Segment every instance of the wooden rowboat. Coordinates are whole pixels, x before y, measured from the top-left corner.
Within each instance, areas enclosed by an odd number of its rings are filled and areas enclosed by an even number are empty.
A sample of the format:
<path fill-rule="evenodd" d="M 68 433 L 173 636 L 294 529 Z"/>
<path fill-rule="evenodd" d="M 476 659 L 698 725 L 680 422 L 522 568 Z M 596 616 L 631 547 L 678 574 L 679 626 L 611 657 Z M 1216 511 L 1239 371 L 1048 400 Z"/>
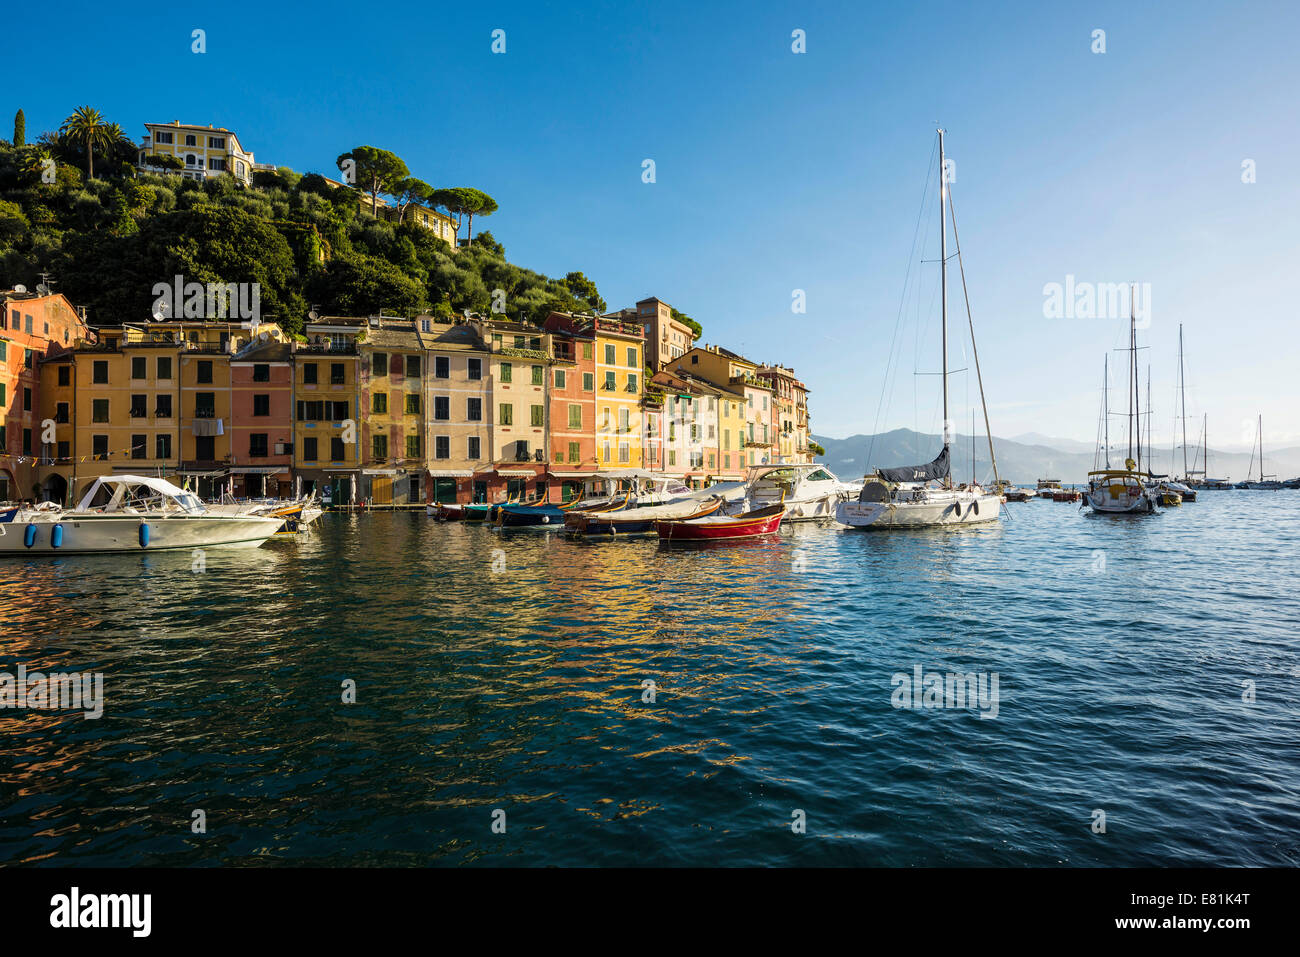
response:
<path fill-rule="evenodd" d="M 660 540 L 674 542 L 696 542 L 748 538 L 776 533 L 785 515 L 785 505 L 778 504 L 732 516 L 711 516 L 681 520 L 660 521 L 655 524 Z"/>

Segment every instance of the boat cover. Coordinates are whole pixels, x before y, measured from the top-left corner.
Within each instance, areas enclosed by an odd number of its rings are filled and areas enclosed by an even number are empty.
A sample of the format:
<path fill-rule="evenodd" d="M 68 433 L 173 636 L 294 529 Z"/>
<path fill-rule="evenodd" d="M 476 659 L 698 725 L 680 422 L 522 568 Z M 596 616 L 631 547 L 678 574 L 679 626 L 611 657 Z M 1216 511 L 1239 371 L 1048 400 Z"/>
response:
<path fill-rule="evenodd" d="M 917 482 L 934 480 L 948 477 L 950 473 L 950 451 L 946 445 L 937 458 L 927 464 L 914 466 L 884 469 L 878 468 L 876 473 L 884 480 L 894 482 Z"/>

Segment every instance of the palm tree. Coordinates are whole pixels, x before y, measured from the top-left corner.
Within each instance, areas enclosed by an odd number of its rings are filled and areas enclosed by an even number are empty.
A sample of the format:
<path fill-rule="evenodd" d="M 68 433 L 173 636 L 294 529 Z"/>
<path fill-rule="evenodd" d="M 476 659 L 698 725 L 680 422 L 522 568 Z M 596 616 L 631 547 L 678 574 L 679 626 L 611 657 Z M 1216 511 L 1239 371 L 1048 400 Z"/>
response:
<path fill-rule="evenodd" d="M 87 151 L 88 179 L 94 178 L 94 152 L 96 148 L 110 146 L 116 139 L 111 128 L 117 124 L 107 124 L 99 111 L 88 106 L 80 106 L 64 122 L 58 132 L 71 143 L 82 145 Z M 121 128 L 117 126 L 117 133 L 121 136 Z"/>

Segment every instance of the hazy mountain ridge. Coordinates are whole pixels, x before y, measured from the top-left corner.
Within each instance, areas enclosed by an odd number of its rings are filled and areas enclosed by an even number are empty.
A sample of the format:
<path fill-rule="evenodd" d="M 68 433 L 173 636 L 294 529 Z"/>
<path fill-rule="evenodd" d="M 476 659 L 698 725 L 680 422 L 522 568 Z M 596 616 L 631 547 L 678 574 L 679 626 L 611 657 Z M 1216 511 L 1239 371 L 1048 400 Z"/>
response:
<path fill-rule="evenodd" d="M 840 440 L 814 434 L 814 439 L 826 449 L 826 455 L 818 459 L 844 480 L 854 480 L 876 467 L 902 466 L 929 462 L 942 448 L 942 438 L 935 434 L 921 434 L 908 429 L 898 429 L 874 436 L 856 435 Z M 994 436 L 994 444 L 1000 476 L 1018 484 L 1032 484 L 1040 478 L 1056 478 L 1068 483 L 1084 483 L 1087 472 L 1096 467 L 1094 451 L 1074 451 Z M 1238 481 L 1246 478 L 1251 458 L 1250 454 L 1209 450 L 1210 476 Z M 1266 451 L 1265 465 L 1269 474 L 1284 480 L 1300 475 L 1300 447 Z M 952 471 L 957 481 L 968 480 L 971 474 L 971 435 L 958 435 L 952 446 Z M 991 479 L 987 437 L 978 434 L 975 438 L 976 477 L 983 482 Z M 1153 449 L 1152 472 L 1170 473 L 1171 449 Z M 1111 465 L 1122 467 L 1125 450 L 1116 445 L 1112 448 Z M 1182 449 L 1176 452 L 1173 474 L 1182 474 Z M 1187 460 L 1191 463 L 1194 453 L 1190 448 Z M 1037 432 L 1020 438 L 1038 438 Z M 1258 477 L 1258 464 L 1253 473 Z"/>

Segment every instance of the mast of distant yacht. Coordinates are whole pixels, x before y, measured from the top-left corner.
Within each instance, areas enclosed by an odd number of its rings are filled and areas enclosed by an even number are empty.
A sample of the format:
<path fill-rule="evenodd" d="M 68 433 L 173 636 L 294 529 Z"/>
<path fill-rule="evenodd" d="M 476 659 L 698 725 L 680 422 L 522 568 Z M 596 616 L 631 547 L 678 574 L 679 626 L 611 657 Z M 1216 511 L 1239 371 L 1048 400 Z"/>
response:
<path fill-rule="evenodd" d="M 1179 379 L 1182 423 L 1182 437 L 1184 468 L 1183 477 L 1185 482 L 1188 474 L 1186 432 L 1185 380 L 1183 361 L 1183 327 L 1180 322 L 1179 333 Z"/>
<path fill-rule="evenodd" d="M 941 267 L 941 320 L 943 399 L 943 436 L 945 452 L 949 449 L 950 440 L 948 364 L 947 341 L 947 262 L 946 197 L 947 193 L 944 148 L 943 144 L 944 130 L 941 128 L 937 130 L 939 142 L 941 249 L 940 263 Z M 951 487 L 951 469 L 944 484 Z"/>

